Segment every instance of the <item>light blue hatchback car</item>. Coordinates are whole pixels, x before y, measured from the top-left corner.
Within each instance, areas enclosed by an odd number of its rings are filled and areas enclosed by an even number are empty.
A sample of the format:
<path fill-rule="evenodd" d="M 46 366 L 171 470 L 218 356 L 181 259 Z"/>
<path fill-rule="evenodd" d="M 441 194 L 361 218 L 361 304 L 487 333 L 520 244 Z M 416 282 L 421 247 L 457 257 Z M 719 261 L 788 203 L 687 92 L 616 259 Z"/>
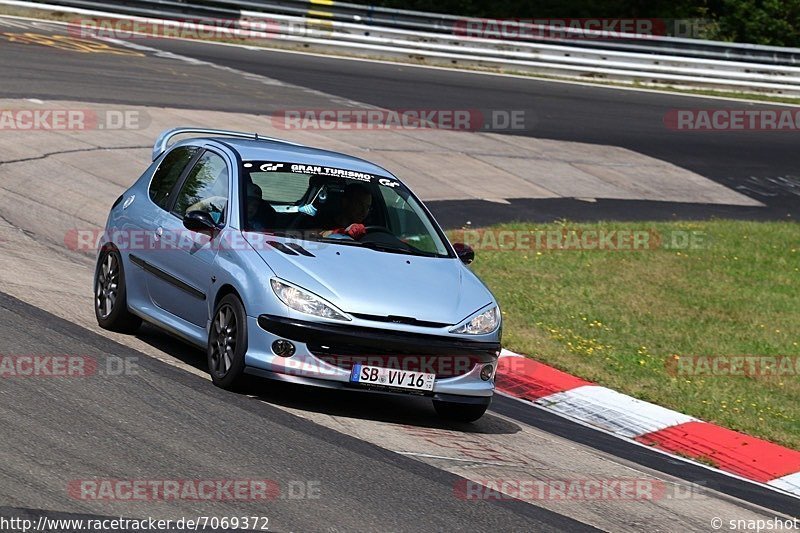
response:
<path fill-rule="evenodd" d="M 234 390 L 247 373 L 305 385 L 430 397 L 439 415 L 460 421 L 480 419 L 491 402 L 501 338 L 501 315 L 496 300 L 484 284 L 465 266 L 475 257 L 468 245 L 450 243 L 423 203 L 397 178 L 379 166 L 354 157 L 248 133 L 196 128 L 178 128 L 162 132 L 154 146 L 151 166 L 113 205 L 101 240 L 94 283 L 96 317 L 101 328 L 133 333 L 145 320 L 207 351 L 209 371 L 215 385 Z M 170 145 L 172 138 L 184 134 L 195 135 Z"/>

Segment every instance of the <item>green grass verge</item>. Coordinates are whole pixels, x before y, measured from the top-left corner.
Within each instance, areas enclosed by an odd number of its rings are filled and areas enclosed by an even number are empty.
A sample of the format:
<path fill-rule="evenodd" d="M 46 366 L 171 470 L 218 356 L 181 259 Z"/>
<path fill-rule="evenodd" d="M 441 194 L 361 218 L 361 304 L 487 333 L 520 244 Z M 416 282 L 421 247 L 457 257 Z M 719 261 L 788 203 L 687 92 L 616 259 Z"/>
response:
<path fill-rule="evenodd" d="M 477 248 L 473 270 L 488 284 L 500 302 L 505 322 L 504 347 L 571 373 L 631 395 L 712 422 L 800 450 L 800 376 L 796 373 L 777 376 L 679 375 L 668 367 L 668 361 L 693 356 L 800 356 L 800 224 L 793 222 L 756 222 L 719 220 L 704 222 L 557 224 L 508 224 L 488 229 L 521 231 L 572 228 L 587 230 L 652 230 L 665 237 L 675 231 L 696 231 L 706 236 L 700 249 L 661 248 L 636 251 L 532 249 L 508 251 Z"/>

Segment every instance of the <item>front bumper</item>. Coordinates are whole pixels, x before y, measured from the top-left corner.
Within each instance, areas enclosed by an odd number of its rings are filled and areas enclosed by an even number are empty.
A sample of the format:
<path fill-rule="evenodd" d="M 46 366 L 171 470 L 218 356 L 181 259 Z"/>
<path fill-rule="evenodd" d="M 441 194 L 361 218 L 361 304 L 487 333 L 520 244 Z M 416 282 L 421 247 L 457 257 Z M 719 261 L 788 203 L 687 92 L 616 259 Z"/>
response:
<path fill-rule="evenodd" d="M 473 397 L 475 401 L 492 396 L 494 389 L 494 371 L 490 380 L 485 381 L 479 376 L 485 364 L 491 364 L 495 370 L 500 351 L 500 342 L 481 342 L 455 337 L 432 335 L 343 324 L 320 323 L 270 315 L 262 315 L 258 318 L 248 317 L 249 346 L 245 361 L 250 373 L 303 384 L 327 387 L 429 396 L 438 399 L 452 400 L 456 397 Z M 355 362 L 413 371 L 418 370 L 435 373 L 437 377 L 432 392 L 422 392 L 364 386 L 350 383 L 350 370 Z M 295 347 L 295 355 L 287 358 L 275 355 L 271 348 L 273 342 L 279 339 L 291 340 Z"/>

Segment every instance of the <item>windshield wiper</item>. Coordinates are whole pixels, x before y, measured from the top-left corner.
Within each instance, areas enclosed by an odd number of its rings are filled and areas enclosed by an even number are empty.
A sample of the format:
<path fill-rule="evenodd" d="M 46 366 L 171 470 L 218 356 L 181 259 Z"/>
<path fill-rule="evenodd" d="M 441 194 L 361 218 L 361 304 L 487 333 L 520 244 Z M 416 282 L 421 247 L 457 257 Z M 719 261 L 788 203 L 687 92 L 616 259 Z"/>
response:
<path fill-rule="evenodd" d="M 407 248 L 403 248 L 382 243 L 370 242 L 359 243 L 364 247 L 380 251 L 392 253 L 398 253 L 410 255 L 432 257 L 433 255 L 425 252 L 412 250 Z"/>
<path fill-rule="evenodd" d="M 331 244 L 340 244 L 348 246 L 355 246 L 359 247 L 363 244 L 355 240 L 341 239 L 325 237 L 321 237 L 317 239 L 314 239 L 318 241 Z"/>

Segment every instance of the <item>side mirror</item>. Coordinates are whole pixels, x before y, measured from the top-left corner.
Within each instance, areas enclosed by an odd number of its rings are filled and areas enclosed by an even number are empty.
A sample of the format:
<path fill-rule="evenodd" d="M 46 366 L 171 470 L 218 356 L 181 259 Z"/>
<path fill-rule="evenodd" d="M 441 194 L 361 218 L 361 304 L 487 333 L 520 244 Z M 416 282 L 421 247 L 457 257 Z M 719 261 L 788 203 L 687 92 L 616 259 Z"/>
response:
<path fill-rule="evenodd" d="M 217 230 L 217 226 L 209 213 L 202 211 L 191 211 L 186 213 L 183 220 L 184 227 L 191 231 L 202 233 L 206 233 L 213 234 Z"/>
<path fill-rule="evenodd" d="M 475 255 L 474 251 L 472 247 L 463 243 L 454 243 L 453 246 L 456 253 L 458 257 L 463 263 L 468 265 L 474 261 Z"/>

